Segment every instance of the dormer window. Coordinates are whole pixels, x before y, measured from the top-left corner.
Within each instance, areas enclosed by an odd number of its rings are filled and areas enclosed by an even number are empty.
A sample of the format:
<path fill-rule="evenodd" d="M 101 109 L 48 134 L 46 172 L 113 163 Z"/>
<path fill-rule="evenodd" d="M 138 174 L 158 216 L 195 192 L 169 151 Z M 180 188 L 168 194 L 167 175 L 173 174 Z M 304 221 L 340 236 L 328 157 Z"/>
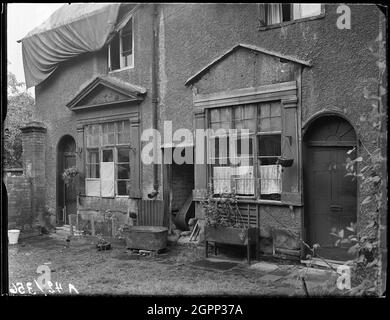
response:
<path fill-rule="evenodd" d="M 109 71 L 120 70 L 134 67 L 134 54 L 133 19 L 131 18 L 128 22 L 114 37 L 110 43 L 108 47 L 108 65 Z"/>

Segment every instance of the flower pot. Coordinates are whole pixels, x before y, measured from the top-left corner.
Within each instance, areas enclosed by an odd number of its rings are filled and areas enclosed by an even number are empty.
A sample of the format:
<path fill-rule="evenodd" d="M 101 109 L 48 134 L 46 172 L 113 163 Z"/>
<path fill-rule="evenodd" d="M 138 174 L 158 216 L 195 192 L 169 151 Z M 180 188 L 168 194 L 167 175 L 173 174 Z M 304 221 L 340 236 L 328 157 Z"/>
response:
<path fill-rule="evenodd" d="M 10 230 L 8 230 L 8 236 L 9 244 L 16 244 L 18 243 L 18 239 L 20 234 L 20 230 L 14 229 Z"/>
<path fill-rule="evenodd" d="M 283 158 L 285 157 L 279 157 L 277 160 L 277 164 L 279 164 L 283 167 L 291 167 L 293 163 L 293 159 Z"/>

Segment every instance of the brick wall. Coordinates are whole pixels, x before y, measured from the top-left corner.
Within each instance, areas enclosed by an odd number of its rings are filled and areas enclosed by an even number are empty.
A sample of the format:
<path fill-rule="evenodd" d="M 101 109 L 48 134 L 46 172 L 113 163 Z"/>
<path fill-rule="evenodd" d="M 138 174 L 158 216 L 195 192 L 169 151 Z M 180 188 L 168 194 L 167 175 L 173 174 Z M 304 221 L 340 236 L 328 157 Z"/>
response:
<path fill-rule="evenodd" d="M 18 176 L 14 176 L 7 174 L 4 178 L 4 183 L 6 187 L 7 191 L 8 201 L 8 229 L 19 229 L 23 231 L 27 231 L 32 230 L 35 222 L 36 217 L 31 209 L 32 202 L 31 191 L 32 187 L 32 183 L 31 179 L 24 176 L 25 175 Z"/>

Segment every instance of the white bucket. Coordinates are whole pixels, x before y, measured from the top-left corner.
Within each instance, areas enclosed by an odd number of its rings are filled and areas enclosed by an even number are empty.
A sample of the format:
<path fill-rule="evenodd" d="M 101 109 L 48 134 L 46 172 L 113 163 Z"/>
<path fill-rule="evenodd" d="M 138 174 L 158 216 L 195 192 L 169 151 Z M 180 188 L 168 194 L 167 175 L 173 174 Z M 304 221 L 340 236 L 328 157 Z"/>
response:
<path fill-rule="evenodd" d="M 8 234 L 9 244 L 16 244 L 18 243 L 18 239 L 20 234 L 20 230 L 14 229 L 12 230 L 8 230 Z"/>

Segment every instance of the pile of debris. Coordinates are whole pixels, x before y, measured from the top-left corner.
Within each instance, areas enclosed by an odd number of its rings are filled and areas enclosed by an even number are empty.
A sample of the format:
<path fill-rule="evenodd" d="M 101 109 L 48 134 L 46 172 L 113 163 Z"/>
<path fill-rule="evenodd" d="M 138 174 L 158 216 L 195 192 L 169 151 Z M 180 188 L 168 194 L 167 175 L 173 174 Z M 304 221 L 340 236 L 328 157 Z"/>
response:
<path fill-rule="evenodd" d="M 188 221 L 189 229 L 184 231 L 177 229 L 173 224 L 172 234 L 168 235 L 168 242 L 172 244 L 179 244 L 183 245 L 190 244 L 198 244 L 203 243 L 204 239 L 203 228 L 203 220 L 199 220 L 195 218 L 192 218 Z"/>

